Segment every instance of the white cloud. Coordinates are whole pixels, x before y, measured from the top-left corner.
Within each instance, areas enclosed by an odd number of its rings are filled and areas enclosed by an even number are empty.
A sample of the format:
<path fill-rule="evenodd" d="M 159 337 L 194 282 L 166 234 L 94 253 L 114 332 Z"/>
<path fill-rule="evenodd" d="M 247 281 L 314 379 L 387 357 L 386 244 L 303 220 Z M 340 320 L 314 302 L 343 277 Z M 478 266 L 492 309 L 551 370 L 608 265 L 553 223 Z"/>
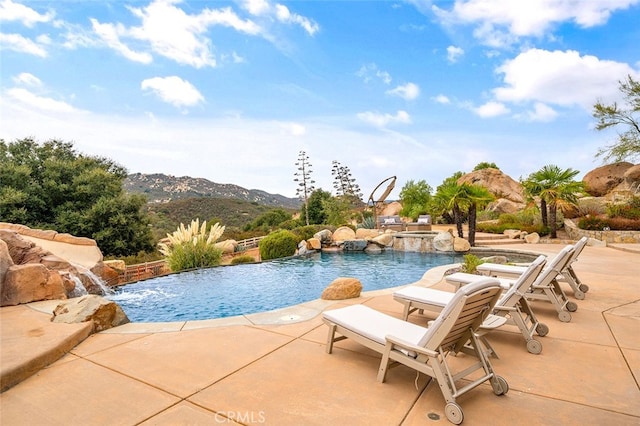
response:
<path fill-rule="evenodd" d="M 63 113 L 82 112 L 65 102 L 59 101 L 49 98 L 39 96 L 23 88 L 13 88 L 6 91 L 7 96 L 25 105 L 41 110 L 59 113 Z"/>
<path fill-rule="evenodd" d="M 276 9 L 276 16 L 279 21 L 286 23 L 293 23 L 297 24 L 303 28 L 308 34 L 313 35 L 319 30 L 319 25 L 313 21 L 307 18 L 297 14 L 291 13 L 287 7 L 278 3 L 275 7 Z"/>
<path fill-rule="evenodd" d="M 534 109 L 528 113 L 528 119 L 531 121 L 544 122 L 548 122 L 552 121 L 557 117 L 558 113 L 552 108 L 545 104 L 537 101 L 534 105 Z"/>
<path fill-rule="evenodd" d="M 136 52 L 132 50 L 120 41 L 119 33 L 124 33 L 124 28 L 120 25 L 116 26 L 111 24 L 102 24 L 92 18 L 90 20 L 95 32 L 106 45 L 121 54 L 126 58 L 135 62 L 139 62 L 145 64 L 151 63 L 153 59 L 149 53 L 145 52 Z"/>
<path fill-rule="evenodd" d="M 417 98 L 420 94 L 420 90 L 419 86 L 413 83 L 407 83 L 407 84 L 399 86 L 393 89 L 387 91 L 384 93 L 391 95 L 400 97 L 406 100 L 413 100 Z"/>
<path fill-rule="evenodd" d="M 496 100 L 504 102 L 514 102 L 533 101 L 564 106 L 580 105 L 589 111 L 598 99 L 609 100 L 616 99 L 618 95 L 618 81 L 623 79 L 628 75 L 640 75 L 640 73 L 627 64 L 606 60 L 601 60 L 594 56 L 587 55 L 581 56 L 577 51 L 549 51 L 538 49 L 531 49 L 520 54 L 514 59 L 504 62 L 496 71 L 504 76 L 504 86 L 493 90 Z"/>
<path fill-rule="evenodd" d="M 55 13 L 53 11 L 49 11 L 45 14 L 41 14 L 31 8 L 19 3 L 16 3 L 10 0 L 4 0 L 0 2 L 0 21 L 18 21 L 28 27 L 32 27 L 37 23 L 45 23 L 50 21 L 55 17 Z"/>
<path fill-rule="evenodd" d="M 357 116 L 359 119 L 365 122 L 381 128 L 391 124 L 399 123 L 400 124 L 407 124 L 411 123 L 411 117 L 406 111 L 400 110 L 395 115 L 387 114 L 389 113 L 383 114 L 369 111 L 367 112 L 358 113 Z"/>
<path fill-rule="evenodd" d="M 479 107 L 473 109 L 474 112 L 479 116 L 483 118 L 489 118 L 507 114 L 511 111 L 505 105 L 499 102 L 490 101 Z"/>
<path fill-rule="evenodd" d="M 440 94 L 432 98 L 435 102 L 442 104 L 449 104 L 451 103 L 450 99 L 446 96 L 442 94 Z"/>
<path fill-rule="evenodd" d="M 22 53 L 25 53 L 44 58 L 48 56 L 47 51 L 42 46 L 23 36 L 18 34 L 8 34 L 0 33 L 0 50 L 11 50 Z"/>
<path fill-rule="evenodd" d="M 380 79 L 383 83 L 387 85 L 391 83 L 392 79 L 389 73 L 385 71 L 380 70 L 375 63 L 371 63 L 362 66 L 356 73 L 356 76 L 361 77 L 365 83 L 370 82 L 374 77 Z"/>
<path fill-rule="evenodd" d="M 302 136 L 306 134 L 306 128 L 303 124 L 292 122 L 290 123 L 282 123 L 281 125 L 283 129 L 288 134 L 292 136 Z"/>
<path fill-rule="evenodd" d="M 464 51 L 462 48 L 454 46 L 448 46 L 447 49 L 447 60 L 452 63 L 455 63 L 463 54 L 464 56 Z"/>
<path fill-rule="evenodd" d="M 12 78 L 12 79 L 16 84 L 20 84 L 35 87 L 42 86 L 42 81 L 35 76 L 29 73 L 24 72 Z"/>
<path fill-rule="evenodd" d="M 448 25 L 465 24 L 476 25 L 474 35 L 488 45 L 499 47 L 513 43 L 520 37 L 541 37 L 561 23 L 572 22 L 581 27 L 586 28 L 604 24 L 613 12 L 638 4 L 639 0 L 530 0 L 524 1 L 502 0 L 456 0 L 452 8 L 447 10 L 434 5 L 431 9 Z"/>
<path fill-rule="evenodd" d="M 156 94 L 160 99 L 177 107 L 186 106 L 193 106 L 205 100 L 202 94 L 190 83 L 176 76 L 168 77 L 156 77 L 142 81 L 141 86 L 141 90 L 149 90 Z"/>

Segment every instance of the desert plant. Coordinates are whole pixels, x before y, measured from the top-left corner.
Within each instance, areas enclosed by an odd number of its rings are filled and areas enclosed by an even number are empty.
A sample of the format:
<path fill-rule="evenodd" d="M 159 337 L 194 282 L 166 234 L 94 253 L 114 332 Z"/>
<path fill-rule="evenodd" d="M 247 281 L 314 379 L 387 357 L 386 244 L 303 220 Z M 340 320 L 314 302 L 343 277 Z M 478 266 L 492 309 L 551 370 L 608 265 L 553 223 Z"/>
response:
<path fill-rule="evenodd" d="M 211 227 L 209 233 L 206 232 L 207 227 L 206 220 L 199 224 L 199 219 L 194 219 L 187 228 L 181 223 L 177 230 L 171 234 L 167 234 L 168 243 L 159 243 L 159 251 L 165 256 L 169 266 L 172 271 L 214 266 L 219 264 L 222 256 L 222 251 L 215 246 L 216 241 L 221 237 L 224 232 L 225 226 L 220 226 L 218 222 Z"/>
<path fill-rule="evenodd" d="M 610 205 L 607 209 L 607 215 L 611 218 L 640 219 L 640 197 L 634 197 L 627 202 L 622 204 L 618 204 Z"/>
<path fill-rule="evenodd" d="M 259 246 L 260 255 L 263 260 L 267 260 L 286 257 L 294 255 L 297 248 L 298 239 L 296 237 L 291 231 L 285 230 L 279 230 L 268 235 L 260 241 Z"/>
<path fill-rule="evenodd" d="M 374 229 L 376 228 L 376 224 L 375 219 L 371 216 L 367 217 L 364 217 L 361 223 L 357 226 L 358 228 L 369 229 Z"/>
<path fill-rule="evenodd" d="M 464 261 L 461 265 L 461 270 L 462 272 L 474 274 L 477 273 L 477 266 L 485 262 L 478 257 L 472 254 L 467 254 L 463 256 Z"/>

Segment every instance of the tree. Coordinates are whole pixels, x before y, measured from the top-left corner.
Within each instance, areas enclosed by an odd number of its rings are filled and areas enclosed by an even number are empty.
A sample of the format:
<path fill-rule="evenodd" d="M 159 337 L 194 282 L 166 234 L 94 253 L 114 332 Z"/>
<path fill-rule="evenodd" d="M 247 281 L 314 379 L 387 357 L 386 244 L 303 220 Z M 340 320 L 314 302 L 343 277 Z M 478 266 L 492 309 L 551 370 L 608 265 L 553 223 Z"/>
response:
<path fill-rule="evenodd" d="M 440 206 L 443 213 L 451 212 L 452 217 L 457 229 L 457 234 L 461 239 L 463 236 L 463 215 L 462 211 L 467 205 L 468 201 L 463 191 L 465 189 L 455 181 L 449 180 L 440 185 L 434 197 L 438 206 Z"/>
<path fill-rule="evenodd" d="M 633 160 L 640 157 L 640 115 L 640 82 L 628 75 L 626 80 L 619 82 L 619 89 L 622 93 L 627 105 L 624 107 L 619 107 L 617 103 L 606 105 L 599 101 L 594 105 L 593 116 L 597 119 L 596 130 L 602 130 L 620 125 L 626 129 L 619 133 L 617 142 L 599 150 L 596 156 L 603 156 L 604 161 L 620 162 L 626 159 Z"/>
<path fill-rule="evenodd" d="M 442 216 L 446 223 L 454 223 L 458 224 L 460 220 L 460 230 L 462 221 L 461 211 L 455 212 L 449 202 L 450 196 L 453 191 L 455 186 L 457 186 L 457 180 L 465 174 L 459 170 L 451 176 L 445 179 L 436 189 L 436 191 L 430 202 L 430 210 Z M 458 217 L 456 219 L 456 213 L 460 213 Z"/>
<path fill-rule="evenodd" d="M 304 151 L 299 151 L 298 161 L 294 164 L 297 166 L 297 170 L 294 174 L 294 182 L 298 182 L 298 187 L 296 191 L 297 196 L 300 197 L 303 202 L 304 216 L 306 221 L 306 225 L 310 225 L 308 207 L 308 198 L 315 189 L 313 185 L 315 182 L 311 177 L 312 170 L 309 158 Z"/>
<path fill-rule="evenodd" d="M 104 254 L 117 256 L 136 254 L 140 251 L 150 251 L 154 248 L 151 232 L 148 225 L 149 217 L 141 211 L 146 202 L 143 197 L 125 194 L 122 184 L 127 175 L 126 170 L 109 159 L 79 154 L 73 148 L 73 144 L 57 140 L 50 140 L 40 144 L 29 137 L 9 143 L 0 139 L 0 214 L 2 220 L 23 224 L 30 227 L 53 230 L 94 239 Z"/>
<path fill-rule="evenodd" d="M 330 192 L 318 189 L 311 194 L 308 200 L 307 207 L 303 206 L 304 213 L 308 214 L 308 224 L 323 224 L 327 223 L 327 213 L 325 210 L 325 202 L 332 198 L 332 197 Z"/>
<path fill-rule="evenodd" d="M 358 184 L 356 182 L 355 178 L 353 178 L 350 169 L 346 166 L 342 166 L 338 161 L 334 160 L 332 163 L 332 174 L 334 177 L 334 188 L 338 197 L 342 197 L 351 202 L 363 201 L 362 200 L 363 195 Z"/>
<path fill-rule="evenodd" d="M 417 182 L 410 180 L 405 183 L 405 184 L 401 190 L 400 195 L 400 200 L 403 207 L 400 214 L 406 217 L 410 217 L 414 222 L 422 214 L 426 214 L 428 211 L 428 206 L 431 199 L 432 188 L 431 188 L 424 179 Z"/>
<path fill-rule="evenodd" d="M 482 186 L 464 183 L 462 186 L 468 200 L 468 240 L 471 246 L 475 246 L 475 238 L 477 219 L 477 209 L 483 209 L 488 204 L 496 198 L 490 193 L 488 189 Z"/>
<path fill-rule="evenodd" d="M 480 162 L 474 167 L 473 171 L 476 171 L 488 168 L 493 168 L 499 170 L 499 169 L 495 163 L 484 162 Z"/>
<path fill-rule="evenodd" d="M 551 238 L 557 238 L 557 208 L 564 210 L 577 204 L 577 195 L 584 190 L 583 183 L 572 179 L 580 172 L 570 168 L 563 170 L 559 167 L 555 165 L 546 165 L 539 170 L 531 174 L 524 185 L 526 191 L 540 197 L 541 203 L 541 214 L 547 210 L 546 206 L 548 205 L 549 211 L 548 223 L 550 228 L 550 234 Z"/>

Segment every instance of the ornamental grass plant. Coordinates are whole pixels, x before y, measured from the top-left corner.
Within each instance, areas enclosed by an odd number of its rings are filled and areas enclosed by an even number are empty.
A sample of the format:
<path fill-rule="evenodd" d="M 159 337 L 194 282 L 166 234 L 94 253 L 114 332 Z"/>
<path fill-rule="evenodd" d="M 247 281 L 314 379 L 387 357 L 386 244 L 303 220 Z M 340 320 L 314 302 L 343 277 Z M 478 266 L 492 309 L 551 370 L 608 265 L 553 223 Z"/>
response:
<path fill-rule="evenodd" d="M 159 251 L 165 256 L 169 266 L 172 271 L 178 271 L 219 265 L 222 257 L 222 250 L 214 245 L 224 232 L 225 227 L 217 223 L 213 225 L 207 234 L 207 227 L 206 220 L 199 224 L 199 219 L 194 219 L 187 228 L 181 223 L 177 230 L 171 234 L 167 234 L 168 243 L 159 243 Z"/>

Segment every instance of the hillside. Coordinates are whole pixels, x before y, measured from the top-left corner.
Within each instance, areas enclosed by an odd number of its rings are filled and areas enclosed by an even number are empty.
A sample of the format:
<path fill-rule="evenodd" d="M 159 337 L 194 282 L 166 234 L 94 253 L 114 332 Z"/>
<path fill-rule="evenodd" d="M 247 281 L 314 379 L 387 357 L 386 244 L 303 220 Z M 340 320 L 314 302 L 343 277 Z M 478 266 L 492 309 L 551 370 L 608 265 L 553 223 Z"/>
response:
<path fill-rule="evenodd" d="M 302 202 L 297 198 L 290 198 L 277 194 L 271 194 L 261 190 L 252 189 L 250 190 L 236 185 L 215 183 L 203 178 L 179 177 L 162 174 L 148 174 L 136 173 L 128 175 L 124 182 L 124 189 L 128 192 L 142 194 L 147 196 L 149 203 L 159 203 L 197 197 L 203 197 L 235 199 L 270 207 L 280 207 L 288 209 L 298 209 Z"/>

